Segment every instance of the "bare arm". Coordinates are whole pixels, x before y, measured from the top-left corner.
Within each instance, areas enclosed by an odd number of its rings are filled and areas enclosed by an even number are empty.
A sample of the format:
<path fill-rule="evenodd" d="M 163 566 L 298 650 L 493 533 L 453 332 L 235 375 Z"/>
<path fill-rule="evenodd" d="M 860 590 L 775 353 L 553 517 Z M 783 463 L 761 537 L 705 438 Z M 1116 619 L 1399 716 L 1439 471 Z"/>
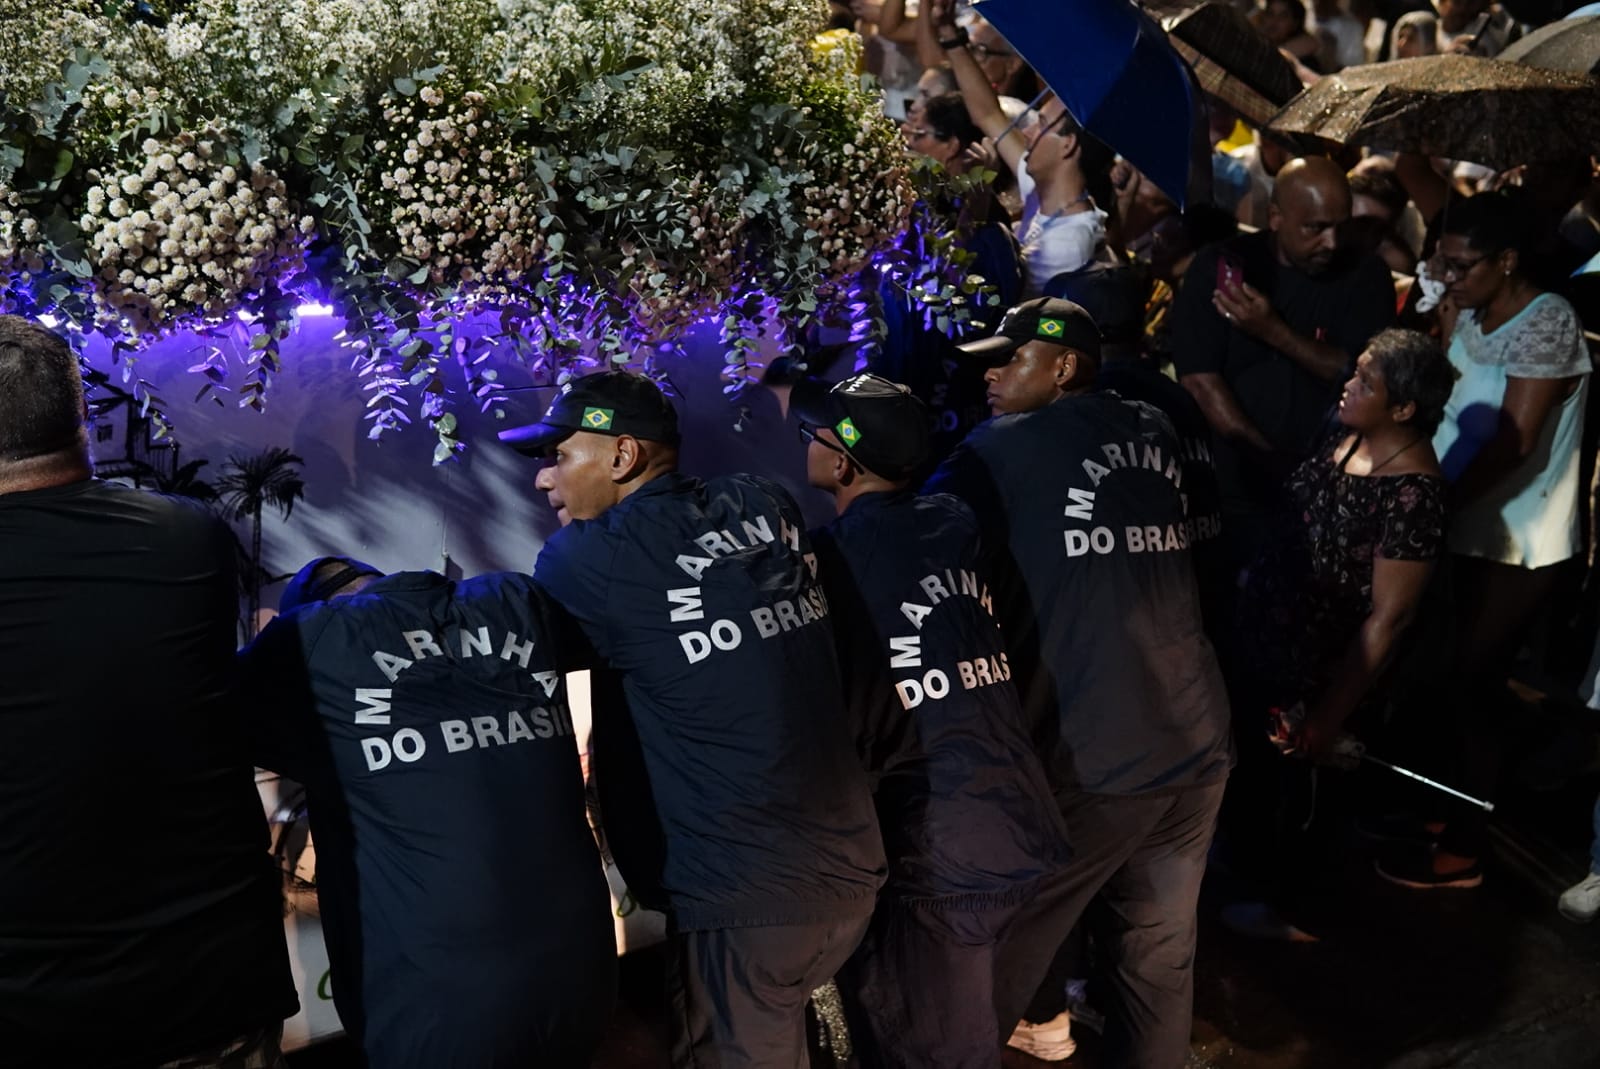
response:
<path fill-rule="evenodd" d="M 926 10 L 912 21 L 916 43 L 918 59 L 925 69 L 946 66 L 947 60 L 944 51 L 939 47 L 937 40 L 940 35 L 947 31 L 938 24 L 930 10 Z"/>
<path fill-rule="evenodd" d="M 1183 374 L 1179 381 L 1195 399 L 1215 433 L 1228 440 L 1247 444 L 1265 453 L 1273 452 L 1272 445 L 1241 409 L 1236 398 L 1221 375 L 1213 372 Z"/>
<path fill-rule="evenodd" d="M 898 44 L 917 45 L 919 60 L 924 66 L 929 65 L 923 55 L 916 24 L 919 20 L 906 18 L 904 0 L 885 0 L 880 8 L 863 0 L 858 0 L 852 7 L 858 18 L 875 20 L 879 35 Z M 877 10 L 868 13 L 873 7 Z"/>
<path fill-rule="evenodd" d="M 1532 453 L 1552 412 L 1571 392 L 1578 378 L 1538 379 L 1507 377 L 1496 433 L 1474 456 L 1453 487 L 1454 503 L 1458 505 L 1472 501 L 1490 490 Z"/>
<path fill-rule="evenodd" d="M 1330 676 L 1332 683 L 1311 703 L 1302 731 L 1301 747 L 1313 758 L 1327 751 L 1338 736 L 1343 724 L 1389 664 L 1398 642 L 1415 617 L 1433 568 L 1433 561 L 1395 560 L 1379 557 L 1373 561 L 1372 609 L 1354 638 L 1350 642 Z"/>
<path fill-rule="evenodd" d="M 1395 160 L 1395 174 L 1425 222 L 1431 222 L 1443 208 L 1449 197 L 1450 191 L 1449 183 L 1435 170 L 1427 157 L 1411 153 L 1400 153 Z"/>
<path fill-rule="evenodd" d="M 962 45 L 941 51 L 944 59 L 951 67 L 970 118 L 985 136 L 995 139 L 997 151 L 1013 173 L 1019 172 L 1027 146 L 1024 137 L 1013 128 L 1001 107 L 998 96 L 966 46 Z M 958 34 L 954 22 L 952 0 L 930 0 L 929 24 L 937 38 L 947 40 Z"/>

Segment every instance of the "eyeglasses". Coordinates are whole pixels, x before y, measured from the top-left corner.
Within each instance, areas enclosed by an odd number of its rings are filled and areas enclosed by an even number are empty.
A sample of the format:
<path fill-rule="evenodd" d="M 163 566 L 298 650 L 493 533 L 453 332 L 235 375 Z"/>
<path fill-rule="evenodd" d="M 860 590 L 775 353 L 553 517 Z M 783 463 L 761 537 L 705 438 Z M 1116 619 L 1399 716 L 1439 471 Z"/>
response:
<path fill-rule="evenodd" d="M 1490 255 L 1486 254 L 1467 261 L 1463 261 L 1440 258 L 1439 263 L 1442 272 L 1441 279 L 1445 281 L 1458 281 L 1463 279 L 1478 265 L 1488 259 Z"/>
<path fill-rule="evenodd" d="M 907 139 L 912 140 L 935 136 L 933 131 L 924 127 L 907 127 L 904 132 Z"/>
<path fill-rule="evenodd" d="M 968 47 L 971 54 L 980 62 L 992 58 L 1009 58 L 1018 54 L 1009 50 L 971 42 Z"/>
<path fill-rule="evenodd" d="M 798 426 L 799 435 L 802 442 L 808 445 L 813 442 L 817 443 L 825 448 L 838 453 L 846 457 L 854 467 L 859 467 L 858 462 L 842 447 L 826 440 L 819 436 L 815 427 L 802 422 Z"/>

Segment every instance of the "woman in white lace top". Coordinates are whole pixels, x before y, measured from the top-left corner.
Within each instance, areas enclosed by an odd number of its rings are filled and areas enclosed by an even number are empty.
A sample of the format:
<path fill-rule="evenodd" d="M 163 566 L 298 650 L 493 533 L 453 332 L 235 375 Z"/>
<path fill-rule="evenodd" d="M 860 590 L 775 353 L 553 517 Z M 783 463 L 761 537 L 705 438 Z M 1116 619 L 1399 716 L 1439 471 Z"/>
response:
<path fill-rule="evenodd" d="M 1532 237 L 1513 202 L 1503 194 L 1483 194 L 1447 207 L 1433 273 L 1448 282 L 1447 300 L 1441 315 L 1450 361 L 1460 376 L 1433 444 L 1452 489 L 1448 537 L 1456 634 L 1454 662 L 1441 694 L 1460 745 L 1452 785 L 1478 797 L 1493 797 L 1505 748 L 1497 707 L 1520 644 L 1584 545 L 1579 525 L 1579 450 L 1592 362 L 1574 308 L 1560 296 L 1540 291 L 1525 275 L 1517 246 Z M 1465 807 L 1448 815 L 1437 847 L 1425 858 L 1382 862 L 1379 871 L 1394 881 L 1417 887 L 1472 886 L 1481 881 L 1484 811 Z"/>

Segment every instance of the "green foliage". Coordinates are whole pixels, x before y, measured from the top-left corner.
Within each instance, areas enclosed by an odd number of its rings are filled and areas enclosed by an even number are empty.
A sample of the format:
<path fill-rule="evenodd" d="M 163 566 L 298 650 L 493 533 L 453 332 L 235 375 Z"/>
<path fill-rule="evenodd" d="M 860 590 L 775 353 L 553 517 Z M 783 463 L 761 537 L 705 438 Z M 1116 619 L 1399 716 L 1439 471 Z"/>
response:
<path fill-rule="evenodd" d="M 730 394 L 754 378 L 758 343 L 770 334 L 789 351 L 819 323 L 851 323 L 863 313 L 851 290 L 865 264 L 889 253 L 912 218 L 916 195 L 898 134 L 857 72 L 861 44 L 851 34 L 825 33 L 822 0 L 195 0 L 139 4 L 120 0 L 16 0 L 23 16 L 0 14 L 0 30 L 31 25 L 0 69 L 0 310 L 55 313 L 72 336 L 105 335 L 136 394 L 164 425 L 162 402 L 136 372 L 139 351 L 152 339 L 183 329 L 207 338 L 197 395 L 263 409 L 303 293 L 331 302 L 368 397 L 366 417 L 374 438 L 422 418 L 437 437 L 436 463 L 460 453 L 454 403 L 496 412 L 502 389 L 492 365 L 510 360 L 542 379 L 601 363 L 649 365 L 659 347 L 708 314 L 723 324 Z M 978 294 L 958 282 L 919 288 L 953 325 Z M 497 329 L 471 336 L 456 324 L 488 312 Z M 934 255 L 960 255 L 935 239 Z"/>

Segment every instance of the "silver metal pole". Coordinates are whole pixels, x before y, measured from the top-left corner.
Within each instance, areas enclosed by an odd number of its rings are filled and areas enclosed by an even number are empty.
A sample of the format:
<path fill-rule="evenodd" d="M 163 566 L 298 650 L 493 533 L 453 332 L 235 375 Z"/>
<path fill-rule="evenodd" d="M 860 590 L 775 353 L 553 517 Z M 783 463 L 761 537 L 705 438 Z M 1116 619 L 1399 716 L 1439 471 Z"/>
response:
<path fill-rule="evenodd" d="M 1493 812 L 1494 807 L 1493 803 L 1478 799 L 1448 786 L 1373 756 L 1369 753 L 1363 753 L 1363 758 L 1368 761 L 1406 777 L 1465 801 L 1481 808 L 1487 812 Z"/>

